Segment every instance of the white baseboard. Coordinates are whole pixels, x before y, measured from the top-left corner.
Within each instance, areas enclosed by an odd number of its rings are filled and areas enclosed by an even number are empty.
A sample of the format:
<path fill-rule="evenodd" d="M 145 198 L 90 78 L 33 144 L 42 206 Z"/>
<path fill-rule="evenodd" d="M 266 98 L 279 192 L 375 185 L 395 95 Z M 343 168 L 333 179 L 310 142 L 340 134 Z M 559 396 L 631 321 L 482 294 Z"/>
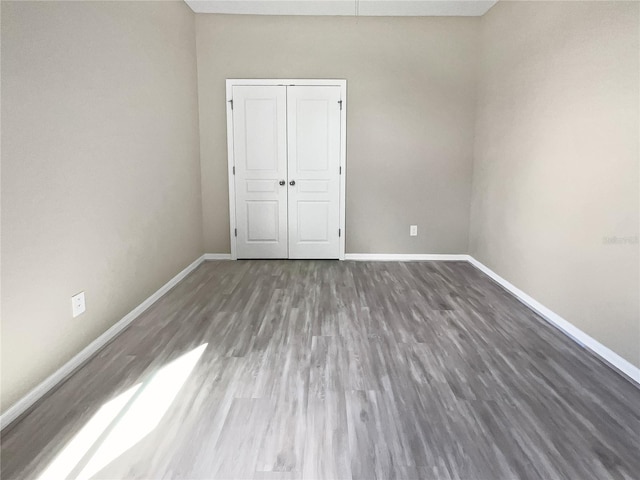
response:
<path fill-rule="evenodd" d="M 204 254 L 176 275 L 164 285 L 96 339 L 55 372 L 43 381 L 3 413 L 0 417 L 0 430 L 5 428 L 26 411 L 48 392 L 71 375 L 88 360 L 95 355 L 98 351 L 130 325 L 132 321 L 146 310 L 161 297 L 200 265 L 206 259 Z"/>
<path fill-rule="evenodd" d="M 205 261 L 218 260 L 230 260 L 232 259 L 231 254 L 211 253 L 206 253 L 208 254 L 204 254 L 203 258 Z"/>
<path fill-rule="evenodd" d="M 550 323 L 554 325 L 580 345 L 588 349 L 598 356 L 611 366 L 639 385 L 640 385 L 640 369 L 623 358 L 548 308 L 519 289 L 489 268 L 471 256 L 468 256 L 468 261 L 511 293 L 520 301 L 537 313 Z"/>
<path fill-rule="evenodd" d="M 366 261 L 468 261 L 469 256 L 465 254 L 355 254 L 345 254 L 345 260 Z"/>

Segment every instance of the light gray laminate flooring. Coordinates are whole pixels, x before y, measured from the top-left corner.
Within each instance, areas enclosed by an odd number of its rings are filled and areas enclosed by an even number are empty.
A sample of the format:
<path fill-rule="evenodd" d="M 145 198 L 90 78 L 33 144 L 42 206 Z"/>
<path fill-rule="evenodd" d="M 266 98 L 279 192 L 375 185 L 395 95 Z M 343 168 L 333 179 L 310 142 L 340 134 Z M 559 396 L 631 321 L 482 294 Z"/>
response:
<path fill-rule="evenodd" d="M 225 479 L 515 479 L 637 479 L 640 475 L 640 390 L 544 321 L 474 267 L 464 262 L 237 261 L 204 263 L 22 419 L 2 434 L 2 478 L 63 477 Z"/>

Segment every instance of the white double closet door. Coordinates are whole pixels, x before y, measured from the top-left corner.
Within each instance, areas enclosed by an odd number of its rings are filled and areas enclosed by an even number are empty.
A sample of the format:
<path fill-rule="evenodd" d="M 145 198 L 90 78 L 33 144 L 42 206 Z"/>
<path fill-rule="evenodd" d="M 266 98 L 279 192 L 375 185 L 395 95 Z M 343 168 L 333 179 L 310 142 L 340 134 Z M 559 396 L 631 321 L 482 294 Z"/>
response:
<path fill-rule="evenodd" d="M 236 252 L 238 258 L 301 258 L 338 259 L 340 251 L 339 229 L 340 225 L 341 90 L 339 86 L 275 86 L 233 86 L 232 93 L 233 151 L 235 172 Z"/>

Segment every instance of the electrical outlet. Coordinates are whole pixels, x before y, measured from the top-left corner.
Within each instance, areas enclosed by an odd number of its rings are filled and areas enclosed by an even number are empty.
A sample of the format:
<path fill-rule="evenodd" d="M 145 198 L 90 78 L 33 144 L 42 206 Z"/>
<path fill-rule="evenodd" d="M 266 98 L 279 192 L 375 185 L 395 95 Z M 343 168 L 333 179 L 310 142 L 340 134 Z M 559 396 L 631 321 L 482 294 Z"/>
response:
<path fill-rule="evenodd" d="M 417 236 L 418 234 L 417 228 L 418 229 L 417 225 L 410 225 L 410 236 Z"/>
<path fill-rule="evenodd" d="M 81 314 L 85 312 L 86 308 L 85 303 L 85 296 L 84 292 L 80 292 L 71 298 L 72 304 L 72 313 L 74 318 Z"/>

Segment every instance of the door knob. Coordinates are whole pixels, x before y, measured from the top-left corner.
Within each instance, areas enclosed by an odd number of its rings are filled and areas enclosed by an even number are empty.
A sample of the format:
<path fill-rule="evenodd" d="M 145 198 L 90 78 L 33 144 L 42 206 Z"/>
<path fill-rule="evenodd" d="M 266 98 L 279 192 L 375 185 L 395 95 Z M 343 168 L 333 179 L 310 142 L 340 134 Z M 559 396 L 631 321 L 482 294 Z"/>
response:
<path fill-rule="evenodd" d="M 295 180 L 292 180 L 288 183 L 292 186 L 296 185 L 295 184 Z"/>
<path fill-rule="evenodd" d="M 280 186 L 286 185 L 284 184 L 286 183 L 285 180 L 280 180 L 279 183 Z"/>

